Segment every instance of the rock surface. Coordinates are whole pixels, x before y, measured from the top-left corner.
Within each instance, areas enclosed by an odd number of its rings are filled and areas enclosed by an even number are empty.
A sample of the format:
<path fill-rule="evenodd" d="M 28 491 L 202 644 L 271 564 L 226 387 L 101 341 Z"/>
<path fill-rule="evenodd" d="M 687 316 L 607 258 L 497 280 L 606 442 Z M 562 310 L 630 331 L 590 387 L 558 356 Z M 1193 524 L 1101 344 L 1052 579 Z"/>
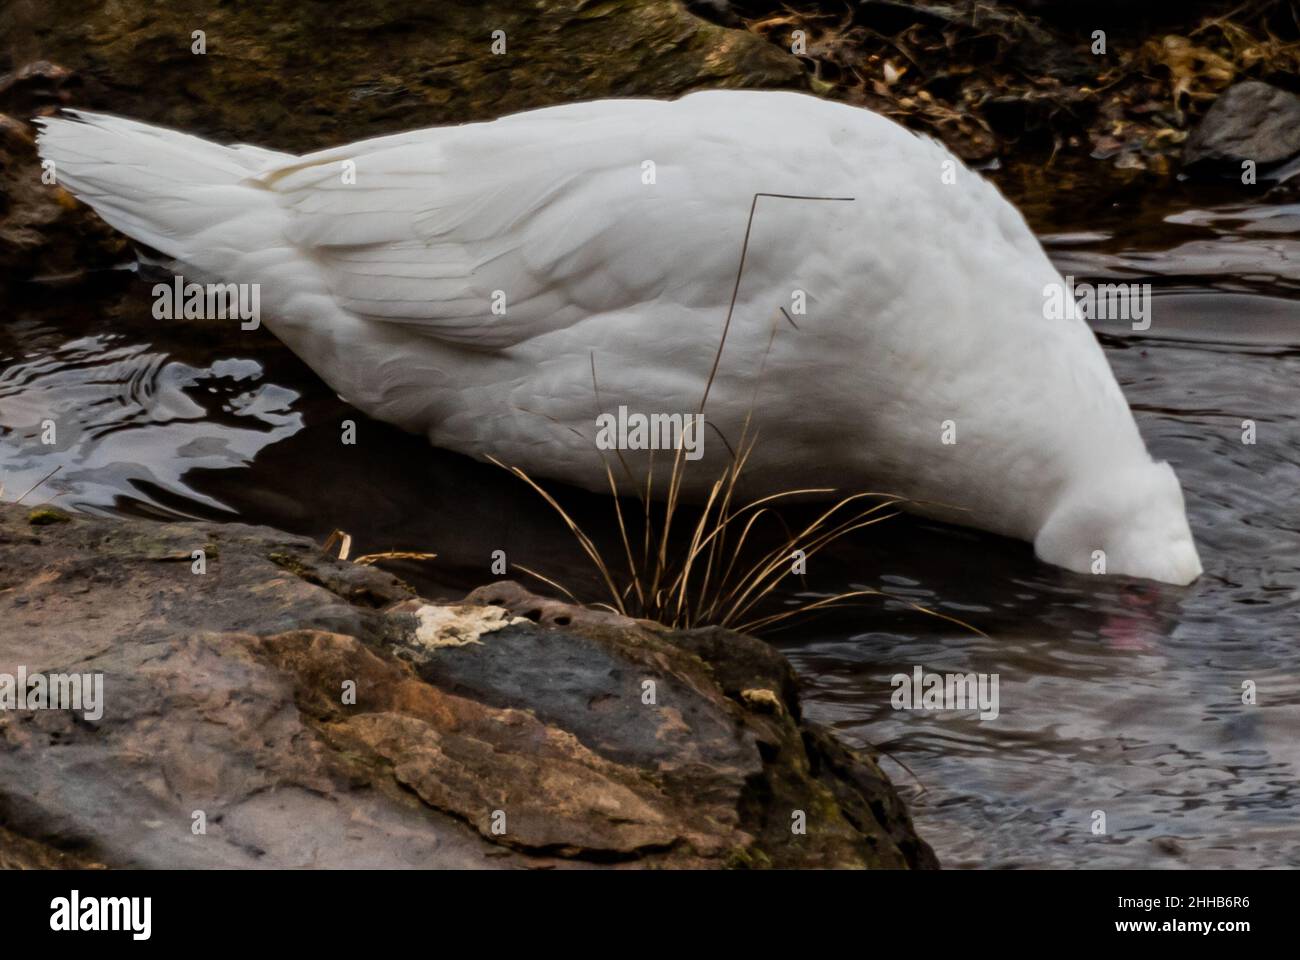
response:
<path fill-rule="evenodd" d="M 937 865 L 879 766 L 800 718 L 793 672 L 777 651 L 752 638 L 717 630 L 676 632 L 535 597 L 511 582 L 493 583 L 456 604 L 429 604 L 385 571 L 330 559 L 312 542 L 260 527 L 73 518 L 63 523 L 26 506 L 0 506 L 0 674 L 102 673 L 103 710 L 0 709 L 0 866 L 219 867 L 463 867 L 568 866 L 927 867 Z"/>
<path fill-rule="evenodd" d="M 1248 159 L 1263 167 L 1282 162 L 1300 153 L 1300 97 L 1266 83 L 1250 81 L 1233 85 L 1218 98 L 1189 136 L 1184 147 L 1183 161 L 1186 166 L 1197 164 L 1238 165 Z"/>

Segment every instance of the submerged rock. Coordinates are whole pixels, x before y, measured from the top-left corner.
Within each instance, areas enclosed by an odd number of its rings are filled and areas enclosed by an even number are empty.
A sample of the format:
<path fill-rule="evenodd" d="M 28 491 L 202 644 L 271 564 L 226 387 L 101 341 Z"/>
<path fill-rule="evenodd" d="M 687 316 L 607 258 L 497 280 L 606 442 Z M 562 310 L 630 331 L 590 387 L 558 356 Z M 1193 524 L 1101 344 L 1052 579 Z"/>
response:
<path fill-rule="evenodd" d="M 102 698 L 74 709 L 21 709 L 13 702 L 0 711 L 0 864 L 13 866 L 222 867 L 758 866 L 929 867 L 937 865 L 880 767 L 801 719 L 793 672 L 779 652 L 752 638 L 720 630 L 680 632 L 539 598 L 508 581 L 485 587 L 456 604 L 429 603 L 385 571 L 329 559 L 310 541 L 258 527 L 76 518 L 64 523 L 33 527 L 26 507 L 0 506 L 0 676 L 102 675 Z"/>
<path fill-rule="evenodd" d="M 1261 167 L 1273 166 L 1300 154 L 1300 96 L 1262 82 L 1249 81 L 1233 85 L 1215 101 L 1184 144 L 1183 165 L 1228 166 L 1239 167 L 1243 161 L 1253 161 Z"/>

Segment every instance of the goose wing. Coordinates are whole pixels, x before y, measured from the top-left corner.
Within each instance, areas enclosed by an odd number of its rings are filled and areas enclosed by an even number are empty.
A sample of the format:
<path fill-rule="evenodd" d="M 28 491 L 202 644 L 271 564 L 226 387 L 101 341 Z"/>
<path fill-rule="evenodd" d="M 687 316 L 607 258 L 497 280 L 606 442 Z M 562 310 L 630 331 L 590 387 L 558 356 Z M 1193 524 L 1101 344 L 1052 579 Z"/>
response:
<path fill-rule="evenodd" d="M 367 141 L 303 157 L 260 176 L 259 184 L 275 193 L 289 213 L 288 239 L 320 265 L 331 291 L 347 309 L 372 320 L 404 325 L 424 335 L 475 349 L 501 349 L 602 312 L 626 310 L 649 300 L 677 297 L 680 302 L 713 295 L 701 285 L 717 286 L 716 299 L 725 302 L 736 266 L 754 172 L 738 171 L 736 134 L 702 131 L 693 111 L 674 110 L 669 102 L 624 100 L 572 105 L 517 115 L 490 123 L 433 129 Z"/>

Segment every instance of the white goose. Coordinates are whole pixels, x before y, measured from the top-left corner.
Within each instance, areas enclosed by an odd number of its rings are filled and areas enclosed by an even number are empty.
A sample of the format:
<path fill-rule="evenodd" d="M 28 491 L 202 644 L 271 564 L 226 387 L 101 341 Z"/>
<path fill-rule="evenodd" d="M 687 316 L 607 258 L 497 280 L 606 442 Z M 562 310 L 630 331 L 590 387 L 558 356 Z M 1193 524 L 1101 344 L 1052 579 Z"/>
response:
<path fill-rule="evenodd" d="M 624 407 L 636 415 L 693 413 L 720 355 L 707 400 L 706 463 L 684 471 L 689 494 L 716 479 L 751 409 L 758 439 L 746 475 L 755 493 L 808 485 L 890 491 L 925 503 L 921 512 L 1033 542 L 1040 559 L 1075 571 L 1119 573 L 1186 585 L 1202 572 L 1175 474 L 1149 455 L 1101 349 L 1083 319 L 1045 319 L 1045 289 L 1063 282 L 1015 208 L 944 149 L 871 112 L 794 93 L 715 91 L 671 101 L 609 100 L 536 110 L 497 120 L 378 138 L 299 157 L 247 146 L 228 147 L 120 118 L 82 112 L 43 122 L 39 148 L 63 184 L 113 226 L 186 265 L 199 278 L 259 285 L 266 325 L 344 398 L 371 416 L 427 435 L 433 444 L 595 489 L 607 489 L 596 418 Z M 730 326 L 722 339 L 748 227 L 748 245 Z M 632 470 L 645 469 L 650 454 L 622 451 Z"/>

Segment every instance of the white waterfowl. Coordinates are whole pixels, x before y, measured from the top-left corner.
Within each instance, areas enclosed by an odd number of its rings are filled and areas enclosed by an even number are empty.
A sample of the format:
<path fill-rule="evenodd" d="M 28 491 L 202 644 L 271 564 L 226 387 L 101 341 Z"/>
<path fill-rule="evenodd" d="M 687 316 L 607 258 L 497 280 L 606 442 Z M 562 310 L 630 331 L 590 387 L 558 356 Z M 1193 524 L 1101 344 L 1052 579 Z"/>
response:
<path fill-rule="evenodd" d="M 923 513 L 1032 542 L 1040 559 L 1079 572 L 1107 571 L 1186 585 L 1202 572 L 1174 472 L 1151 458 L 1100 347 L 1084 320 L 1046 318 L 1047 291 L 1063 281 L 1015 208 L 941 146 L 868 111 L 793 93 L 716 91 L 671 101 L 615 100 L 560 106 L 473 124 L 378 138 L 299 157 L 246 146 L 228 147 L 128 120 L 83 112 L 44 121 L 39 148 L 63 184 L 111 225 L 182 263 L 186 278 L 259 285 L 263 321 L 339 394 L 372 417 L 426 434 L 433 444 L 598 490 L 606 489 L 601 415 L 690 415 L 706 395 L 703 461 L 684 472 L 687 494 L 700 494 L 720 473 L 749 413 L 758 434 L 745 477 L 755 493 L 810 486 L 881 490 L 911 498 Z M 647 468 L 648 451 L 619 450 L 632 473 Z"/>

